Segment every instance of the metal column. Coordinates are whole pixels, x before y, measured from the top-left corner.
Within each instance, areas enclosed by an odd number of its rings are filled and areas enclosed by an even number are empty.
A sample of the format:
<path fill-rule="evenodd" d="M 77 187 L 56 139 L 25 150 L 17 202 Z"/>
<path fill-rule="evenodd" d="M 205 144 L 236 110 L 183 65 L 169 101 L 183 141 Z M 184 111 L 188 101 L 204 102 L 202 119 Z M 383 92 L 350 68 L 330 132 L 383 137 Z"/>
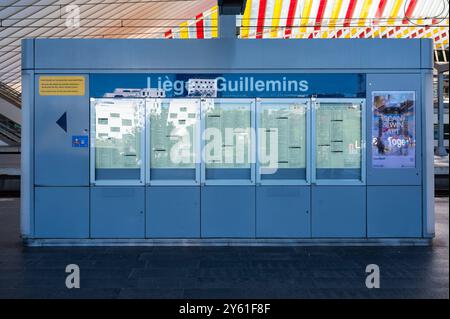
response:
<path fill-rule="evenodd" d="M 447 156 L 447 151 L 444 145 L 444 110 L 443 97 L 444 73 L 448 68 L 448 63 L 436 67 L 438 74 L 438 93 L 437 91 L 438 97 L 438 145 L 435 154 L 439 156 Z"/>

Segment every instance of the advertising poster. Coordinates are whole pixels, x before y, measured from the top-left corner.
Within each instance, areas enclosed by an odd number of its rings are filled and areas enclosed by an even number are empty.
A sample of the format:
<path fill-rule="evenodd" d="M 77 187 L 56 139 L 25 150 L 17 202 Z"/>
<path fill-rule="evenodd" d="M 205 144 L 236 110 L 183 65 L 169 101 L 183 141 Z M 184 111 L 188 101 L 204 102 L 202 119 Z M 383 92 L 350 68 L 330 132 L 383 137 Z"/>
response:
<path fill-rule="evenodd" d="M 415 128 L 415 92 L 411 91 L 384 91 L 382 92 L 372 92 L 372 114 L 373 118 L 372 125 L 372 163 L 374 168 L 415 168 L 415 149 L 416 145 Z"/>

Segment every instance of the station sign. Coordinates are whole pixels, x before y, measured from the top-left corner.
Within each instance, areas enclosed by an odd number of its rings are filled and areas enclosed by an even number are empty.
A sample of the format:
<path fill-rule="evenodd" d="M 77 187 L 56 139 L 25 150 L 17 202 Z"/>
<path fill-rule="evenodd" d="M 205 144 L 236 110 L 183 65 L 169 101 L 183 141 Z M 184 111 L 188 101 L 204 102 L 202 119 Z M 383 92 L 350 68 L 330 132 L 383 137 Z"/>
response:
<path fill-rule="evenodd" d="M 169 74 L 154 73 L 148 74 L 90 74 L 90 96 L 95 98 L 108 97 L 166 97 L 170 98 L 183 97 L 252 98 L 308 97 L 313 96 L 321 97 L 358 98 L 365 98 L 366 92 L 366 82 L 364 74 L 353 74 L 317 73 L 313 74 L 293 73 L 231 73 L 221 74 L 203 73 L 189 74 L 185 73 Z"/>

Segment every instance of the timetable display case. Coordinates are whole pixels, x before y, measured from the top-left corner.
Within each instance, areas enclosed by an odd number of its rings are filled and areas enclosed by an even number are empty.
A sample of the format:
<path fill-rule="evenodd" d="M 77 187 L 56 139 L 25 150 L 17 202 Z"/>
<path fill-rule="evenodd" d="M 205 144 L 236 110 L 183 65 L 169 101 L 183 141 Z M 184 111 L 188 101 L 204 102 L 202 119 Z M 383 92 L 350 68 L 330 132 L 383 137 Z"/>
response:
<path fill-rule="evenodd" d="M 147 148 L 147 182 L 154 185 L 179 185 L 198 184 L 200 179 L 200 165 L 199 150 L 200 140 L 199 136 L 200 130 L 200 99 L 152 99 L 146 101 L 147 109 L 147 140 L 146 144 Z"/>
<path fill-rule="evenodd" d="M 360 99 L 319 99 L 315 102 L 315 106 L 312 114 L 313 120 L 313 139 L 312 137 L 313 157 L 312 161 L 313 169 L 312 175 L 314 183 L 321 184 L 361 184 L 365 182 L 365 154 L 364 150 L 365 144 L 365 101 Z"/>
<path fill-rule="evenodd" d="M 98 185 L 135 185 L 144 183 L 144 174 L 143 169 L 144 163 L 144 139 L 143 132 L 145 124 L 145 105 L 143 99 L 132 99 L 102 98 L 100 99 L 91 99 L 91 183 Z"/>
<path fill-rule="evenodd" d="M 309 132 L 310 130 L 309 99 L 260 99 L 257 104 L 257 133 L 258 141 L 257 182 L 263 184 L 279 184 L 283 185 L 298 184 L 302 185 L 308 183 L 310 179 L 309 161 L 310 153 Z"/>
<path fill-rule="evenodd" d="M 152 99 L 100 98 L 91 100 L 91 183 L 99 185 L 200 185 L 200 183 L 214 185 L 260 185 L 365 184 L 365 175 L 365 100 L 360 99 L 242 99 L 156 98 Z"/>
<path fill-rule="evenodd" d="M 204 99 L 202 102 L 202 151 L 203 158 L 202 165 L 202 182 L 209 184 L 254 184 L 255 180 L 255 138 L 254 134 L 255 118 L 255 99 Z"/>

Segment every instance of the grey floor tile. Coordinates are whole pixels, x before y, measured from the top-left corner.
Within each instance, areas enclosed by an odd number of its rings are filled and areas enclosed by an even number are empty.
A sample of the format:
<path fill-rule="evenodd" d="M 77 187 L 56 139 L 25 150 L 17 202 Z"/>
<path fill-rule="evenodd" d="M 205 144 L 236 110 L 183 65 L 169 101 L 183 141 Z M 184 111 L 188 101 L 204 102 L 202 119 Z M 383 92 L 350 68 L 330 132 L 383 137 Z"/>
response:
<path fill-rule="evenodd" d="M 244 298 L 249 298 L 249 292 L 244 289 L 228 288 L 214 288 L 212 289 L 198 288 L 196 289 L 185 289 L 184 291 L 183 298 L 192 299 L 230 299 L 235 298 L 239 299 Z"/>
<path fill-rule="evenodd" d="M 183 290 L 179 289 L 144 289 L 128 288 L 124 288 L 126 289 L 121 289 L 118 295 L 118 298 L 129 299 L 158 299 L 163 298 L 178 299 L 183 298 Z"/>
<path fill-rule="evenodd" d="M 300 246 L 278 247 L 213 247 L 55 247 L 23 248 L 18 235 L 18 201 L 8 205 L 7 210 L 2 210 L 0 218 L 0 298 L 224 298 L 414 298 L 449 298 L 448 207 L 445 215 L 437 214 L 437 229 L 438 235 L 432 247 L 367 247 L 353 246 L 314 247 Z M 69 289 L 65 288 L 65 266 L 70 263 L 79 264 L 81 273 L 81 289 Z M 373 262 L 380 265 L 381 289 L 366 289 L 365 284 L 365 267 Z M 12 236 L 7 232 L 2 232 L 2 227 L 12 227 L 17 230 L 17 236 Z M 438 204 L 448 206 L 448 198 Z"/>

